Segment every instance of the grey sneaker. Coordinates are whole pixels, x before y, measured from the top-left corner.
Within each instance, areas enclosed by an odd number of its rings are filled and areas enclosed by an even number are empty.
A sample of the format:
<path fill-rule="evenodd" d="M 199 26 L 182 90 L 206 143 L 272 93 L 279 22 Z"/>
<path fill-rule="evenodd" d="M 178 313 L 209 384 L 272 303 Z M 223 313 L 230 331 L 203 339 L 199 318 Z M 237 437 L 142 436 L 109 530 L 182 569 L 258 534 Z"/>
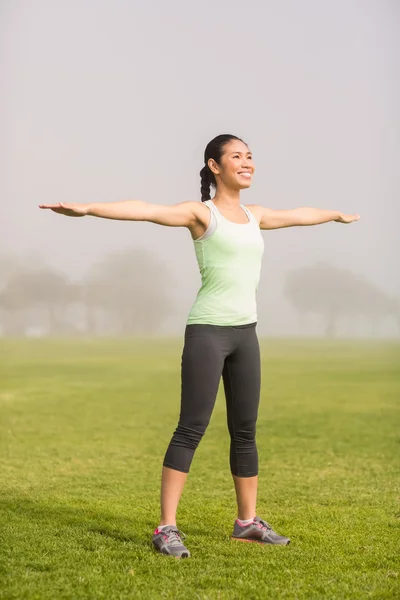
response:
<path fill-rule="evenodd" d="M 190 551 L 182 544 L 182 539 L 185 539 L 185 535 L 173 526 L 168 526 L 160 530 L 157 527 L 152 537 L 152 542 L 156 549 L 163 554 L 170 555 L 179 558 L 186 558 L 190 557 Z"/>
<path fill-rule="evenodd" d="M 251 524 L 243 526 L 239 524 L 237 520 L 235 521 L 233 533 L 230 539 L 246 542 L 255 542 L 263 544 L 287 545 L 291 542 L 289 538 L 277 534 L 267 522 L 256 516 Z"/>

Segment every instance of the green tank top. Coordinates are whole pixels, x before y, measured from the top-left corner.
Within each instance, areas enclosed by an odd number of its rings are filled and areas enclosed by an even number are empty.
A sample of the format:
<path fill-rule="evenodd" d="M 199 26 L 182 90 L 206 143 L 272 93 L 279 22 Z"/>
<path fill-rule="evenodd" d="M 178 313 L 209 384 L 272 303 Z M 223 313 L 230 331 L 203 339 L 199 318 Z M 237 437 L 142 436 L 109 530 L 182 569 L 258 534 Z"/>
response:
<path fill-rule="evenodd" d="M 206 324 L 232 326 L 248 324 L 257 321 L 256 294 L 259 282 L 264 243 L 257 220 L 245 206 L 241 205 L 248 218 L 248 222 L 243 224 L 234 223 L 226 219 L 218 210 L 215 204 L 210 200 L 203 203 L 209 207 L 211 213 L 210 224 L 204 235 L 194 241 L 195 250 L 201 276 L 202 284 L 188 317 L 187 324 Z"/>

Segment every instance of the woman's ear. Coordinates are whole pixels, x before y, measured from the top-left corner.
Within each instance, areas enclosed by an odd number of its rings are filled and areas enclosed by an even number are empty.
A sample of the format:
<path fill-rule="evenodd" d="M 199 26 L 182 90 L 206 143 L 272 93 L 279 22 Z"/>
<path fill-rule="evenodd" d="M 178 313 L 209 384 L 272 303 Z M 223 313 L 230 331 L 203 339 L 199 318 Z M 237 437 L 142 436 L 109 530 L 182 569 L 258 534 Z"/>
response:
<path fill-rule="evenodd" d="M 218 165 L 214 159 L 209 159 L 207 164 L 211 171 L 214 175 L 219 174 L 219 170 Z"/>

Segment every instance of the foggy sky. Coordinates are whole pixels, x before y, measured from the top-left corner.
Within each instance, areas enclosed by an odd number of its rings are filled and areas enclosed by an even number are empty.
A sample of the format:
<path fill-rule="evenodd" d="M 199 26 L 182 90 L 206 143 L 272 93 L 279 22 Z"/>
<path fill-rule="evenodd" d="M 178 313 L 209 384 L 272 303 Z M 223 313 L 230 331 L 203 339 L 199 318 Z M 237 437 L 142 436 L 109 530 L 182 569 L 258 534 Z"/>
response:
<path fill-rule="evenodd" d="M 264 232 L 265 254 L 258 301 L 270 307 L 259 326 L 275 334 L 296 331 L 295 314 L 281 295 L 285 273 L 292 268 L 323 261 L 361 273 L 393 296 L 400 296 L 399 199 L 399 58 L 400 4 L 395 0 L 256 0 L 238 1 L 136 0 L 2 0 L 1 5 L 1 117 L 0 252 L 34 259 L 39 256 L 76 279 L 105 254 L 134 246 L 147 248 L 168 265 L 174 298 L 182 311 L 176 325 L 183 325 L 200 281 L 189 231 L 144 223 L 118 222 L 92 218 L 72 219 L 37 209 L 38 203 L 110 201 L 136 199 L 165 204 L 200 199 L 200 173 L 206 143 L 221 132 L 242 136 L 253 152 L 256 168 L 253 187 L 243 193 L 242 202 L 262 204 L 276 209 L 308 205 L 362 214 L 360 222 L 348 226 L 335 223 L 311 227 Z"/>

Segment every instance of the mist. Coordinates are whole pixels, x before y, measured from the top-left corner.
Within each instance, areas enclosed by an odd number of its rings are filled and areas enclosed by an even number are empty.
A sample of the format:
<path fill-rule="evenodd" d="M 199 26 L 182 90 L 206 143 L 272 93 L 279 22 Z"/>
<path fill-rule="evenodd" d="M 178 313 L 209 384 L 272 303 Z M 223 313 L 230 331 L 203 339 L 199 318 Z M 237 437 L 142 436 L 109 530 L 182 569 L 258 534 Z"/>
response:
<path fill-rule="evenodd" d="M 30 2 L 2 2 L 0 28 L 3 59 L 1 70 L 1 113 L 0 290 L 9 294 L 2 304 L 2 332 L 12 320 L 18 334 L 31 328 L 48 333 L 74 332 L 67 324 L 78 323 L 75 333 L 88 333 L 87 312 L 98 311 L 94 331 L 99 335 L 127 333 L 181 334 L 201 280 L 188 230 L 143 223 L 119 222 L 88 217 L 75 219 L 39 210 L 38 203 L 111 201 L 135 199 L 164 204 L 200 199 L 200 174 L 206 143 L 221 132 L 242 136 L 253 152 L 256 169 L 253 186 L 242 194 L 242 202 L 281 208 L 308 206 L 360 213 L 360 221 L 350 225 L 336 223 L 263 232 L 265 251 L 258 297 L 260 334 L 275 336 L 399 337 L 400 333 L 399 168 L 399 3 L 392 1 L 337 1 L 297 0 L 233 2 L 136 1 Z M 117 323 L 114 317 L 121 309 L 117 295 L 96 308 L 82 300 L 94 275 L 107 289 L 106 268 L 117 256 L 124 264 L 124 281 L 129 281 L 129 263 L 132 267 L 132 285 L 124 288 L 137 312 L 135 300 L 142 297 L 140 322 L 148 327 Z M 70 287 L 71 297 L 59 292 L 65 303 L 37 295 L 25 284 L 47 269 Z M 331 298 L 336 311 L 334 321 L 323 309 Z M 16 307 L 15 299 L 23 296 L 32 302 Z M 55 322 L 48 316 L 54 307 L 58 314 Z M 329 296 L 318 292 L 333 286 Z M 41 290 L 52 289 L 48 278 Z M 154 268 L 143 268 L 150 261 Z"/>

